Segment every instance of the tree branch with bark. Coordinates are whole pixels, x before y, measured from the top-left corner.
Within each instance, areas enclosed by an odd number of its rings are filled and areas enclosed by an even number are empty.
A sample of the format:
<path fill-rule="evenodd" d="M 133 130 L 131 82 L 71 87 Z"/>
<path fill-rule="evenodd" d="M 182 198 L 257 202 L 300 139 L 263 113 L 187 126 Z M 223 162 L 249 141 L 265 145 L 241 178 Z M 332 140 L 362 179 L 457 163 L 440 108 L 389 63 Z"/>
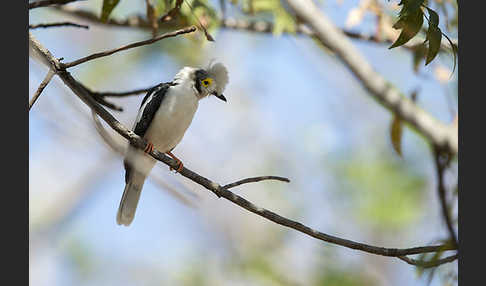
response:
<path fill-rule="evenodd" d="M 150 22 L 144 15 L 132 15 L 122 19 L 116 18 L 111 18 L 106 22 L 102 22 L 96 14 L 90 11 L 77 9 L 66 6 L 61 6 L 52 8 L 56 11 L 63 13 L 64 15 L 72 17 L 98 25 L 113 26 L 124 28 L 131 28 L 145 30 L 153 29 Z M 229 17 L 225 17 L 217 20 L 220 28 L 229 30 L 250 32 L 254 33 L 269 34 L 273 33 L 274 25 L 271 21 L 263 20 L 257 20 L 241 19 Z M 340 29 L 342 33 L 351 39 L 378 44 L 392 44 L 394 40 L 380 37 L 374 35 L 368 35 L 345 29 Z M 295 31 L 295 35 L 303 35 L 311 37 L 316 36 L 315 32 L 304 24 L 298 23 Z M 417 46 L 423 44 L 424 38 L 417 36 L 402 46 L 411 51 L 415 50 Z M 159 30 L 162 27 L 166 29 L 176 28 L 167 16 L 161 16 L 159 20 L 158 24 L 164 26 L 159 26 Z M 447 43 L 441 42 L 441 50 L 447 52 L 452 52 L 452 47 Z M 451 40 L 457 48 L 458 46 L 458 39 Z M 283 31 L 284 34 L 291 35 L 288 31 Z M 169 11 L 166 15 L 170 13 Z"/>

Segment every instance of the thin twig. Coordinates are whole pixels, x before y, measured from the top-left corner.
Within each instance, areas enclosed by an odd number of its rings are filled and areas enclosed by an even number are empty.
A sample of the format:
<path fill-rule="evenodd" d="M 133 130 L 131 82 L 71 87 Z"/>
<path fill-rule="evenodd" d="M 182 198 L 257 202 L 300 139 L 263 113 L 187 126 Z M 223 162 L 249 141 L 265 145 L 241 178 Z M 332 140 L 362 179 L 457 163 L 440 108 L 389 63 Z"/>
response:
<path fill-rule="evenodd" d="M 106 23 L 101 21 L 97 15 L 89 11 L 77 9 L 65 6 L 55 8 L 56 10 L 83 20 L 87 20 L 95 24 L 143 29 L 151 29 L 149 21 L 142 15 L 129 16 L 123 19 L 110 18 Z M 267 34 L 273 32 L 274 23 L 263 20 L 254 20 L 227 18 L 223 17 L 219 22 L 220 27 L 237 31 L 246 31 Z M 380 44 L 390 44 L 395 41 L 392 39 L 383 39 L 373 35 L 366 35 L 341 28 L 341 30 L 344 34 L 350 38 L 363 41 Z M 403 46 L 412 51 L 416 49 L 416 46 L 423 43 L 424 37 L 416 36 Z M 295 33 L 314 37 L 315 33 L 305 25 L 298 23 Z M 441 43 L 441 50 L 449 52 L 453 49 L 443 40 Z M 167 14 L 159 18 L 159 23 L 166 22 L 173 18 L 169 17 L 170 10 Z M 458 39 L 451 40 L 457 48 L 458 45 Z M 289 32 L 283 31 L 284 35 Z"/>
<path fill-rule="evenodd" d="M 121 51 L 133 48 L 151 44 L 158 41 L 166 38 L 173 37 L 183 34 L 194 32 L 196 29 L 196 27 L 192 26 L 182 29 L 161 35 L 154 38 L 129 44 L 115 49 L 102 52 L 96 53 L 68 63 L 62 64 L 62 68 L 69 68 L 91 60 L 96 59 L 102 57 L 108 56 Z"/>
<path fill-rule="evenodd" d="M 102 105 L 107 107 L 113 110 L 119 111 L 122 112 L 123 110 L 123 108 L 118 106 L 113 103 L 110 102 L 106 100 L 102 97 L 93 96 L 93 97 L 96 101 Z"/>
<path fill-rule="evenodd" d="M 450 245 L 441 245 L 417 247 L 401 249 L 380 247 L 356 242 L 326 234 L 313 229 L 298 222 L 288 219 L 268 210 L 257 206 L 243 198 L 222 187 L 218 184 L 184 167 L 179 174 L 206 188 L 219 197 L 222 197 L 258 215 L 276 223 L 290 228 L 320 240 L 345 247 L 383 256 L 397 257 L 408 255 L 457 249 Z M 131 145 L 142 150 L 149 144 L 143 139 L 130 130 L 125 127 L 100 105 L 81 87 L 77 83 L 77 82 L 66 69 L 60 69 L 58 60 L 49 53 L 34 37 L 30 32 L 29 37 L 31 43 L 40 54 L 40 56 L 45 57 L 44 63 L 49 64 L 51 68 L 55 69 L 57 74 L 70 89 L 86 104 L 95 112 L 112 128 L 118 133 L 129 141 Z M 154 150 L 148 153 L 154 158 L 175 169 L 179 166 L 175 160 L 156 150 Z"/>
<path fill-rule="evenodd" d="M 29 9 L 44 7 L 52 5 L 61 5 L 66 4 L 71 2 L 80 1 L 84 1 L 82 0 L 42 0 L 38 1 L 29 3 Z"/>
<path fill-rule="evenodd" d="M 116 105 L 115 104 L 108 101 L 103 97 L 101 96 L 97 96 L 97 95 L 92 93 L 90 89 L 89 89 L 85 86 L 79 82 L 78 81 L 79 86 L 81 86 L 86 92 L 87 93 L 91 95 L 96 101 L 102 105 L 114 110 L 119 111 L 123 111 L 123 108 Z"/>
<path fill-rule="evenodd" d="M 33 96 L 29 103 L 29 111 L 37 100 L 44 89 L 50 81 L 55 73 L 52 69 L 49 69 L 49 70 L 43 81 L 41 83 Z"/>
<path fill-rule="evenodd" d="M 222 188 L 227 189 L 228 189 L 244 184 L 253 182 L 257 182 L 265 180 L 275 180 L 287 182 L 291 182 L 290 181 L 288 178 L 276 176 L 258 176 L 260 177 L 255 177 L 243 179 L 233 183 L 222 186 Z"/>
<path fill-rule="evenodd" d="M 458 259 L 458 254 L 456 254 L 444 258 L 432 261 L 425 261 L 413 259 L 406 256 L 402 256 L 398 257 L 400 259 L 406 262 L 411 265 L 417 266 L 423 268 L 429 268 L 438 266 L 447 263 L 449 263 L 457 259 Z"/>
<path fill-rule="evenodd" d="M 56 27 L 68 26 L 82 28 L 89 29 L 89 26 L 85 25 L 82 25 L 71 22 L 60 22 L 56 23 L 45 23 L 33 25 L 29 25 L 29 29 L 45 28 Z"/>
<path fill-rule="evenodd" d="M 87 93 L 89 93 L 96 101 L 102 105 L 114 110 L 119 111 L 123 111 L 123 108 L 116 105 L 106 100 L 105 97 L 122 97 L 141 94 L 148 92 L 152 87 L 147 88 L 143 89 L 139 89 L 125 92 L 99 92 L 93 91 L 82 84 L 83 83 L 78 82 L 79 85 L 83 86 Z"/>
<path fill-rule="evenodd" d="M 192 6 L 188 1 L 184 1 L 189 8 L 192 15 L 196 20 L 199 25 L 200 29 L 202 29 L 207 40 L 213 42 L 215 41 L 213 37 L 209 34 L 206 28 L 201 22 L 197 16 L 196 14 L 195 16 L 194 10 Z"/>
<path fill-rule="evenodd" d="M 147 93 L 150 89 L 154 87 L 155 86 L 147 88 L 123 92 L 98 92 L 88 89 L 91 94 L 95 96 L 102 97 L 123 97 L 141 94 Z"/>
<path fill-rule="evenodd" d="M 449 208 L 446 201 L 446 192 L 444 183 L 443 179 L 444 173 L 447 163 L 441 155 L 443 154 L 439 148 L 434 148 L 434 157 L 436 169 L 437 181 L 437 189 L 438 195 L 440 202 L 441 207 L 442 215 L 446 224 L 451 240 L 454 246 L 457 247 L 458 243 L 457 239 L 449 212 Z"/>

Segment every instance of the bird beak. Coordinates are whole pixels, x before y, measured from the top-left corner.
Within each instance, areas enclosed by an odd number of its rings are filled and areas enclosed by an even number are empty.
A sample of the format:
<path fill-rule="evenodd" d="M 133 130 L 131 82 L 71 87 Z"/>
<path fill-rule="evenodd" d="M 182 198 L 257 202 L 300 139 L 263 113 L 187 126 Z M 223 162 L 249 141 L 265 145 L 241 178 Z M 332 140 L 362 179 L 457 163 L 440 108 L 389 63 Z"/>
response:
<path fill-rule="evenodd" d="M 215 91 L 216 92 L 211 93 L 219 99 L 223 101 L 227 102 L 227 100 L 223 94 L 219 94 Z"/>

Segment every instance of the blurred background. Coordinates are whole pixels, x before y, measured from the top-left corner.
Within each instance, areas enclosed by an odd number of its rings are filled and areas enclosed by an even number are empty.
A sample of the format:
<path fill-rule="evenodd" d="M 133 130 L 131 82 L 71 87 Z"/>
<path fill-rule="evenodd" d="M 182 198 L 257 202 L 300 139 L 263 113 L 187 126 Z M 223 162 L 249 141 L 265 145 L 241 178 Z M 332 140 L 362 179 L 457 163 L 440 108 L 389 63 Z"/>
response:
<path fill-rule="evenodd" d="M 208 30 L 216 41 L 208 43 L 202 32 L 169 39 L 88 62 L 71 69 L 73 76 L 94 91 L 125 91 L 148 87 L 171 80 L 184 65 L 205 67 L 212 58 L 224 63 L 229 71 L 230 80 L 225 92 L 227 104 L 212 97 L 202 100 L 191 126 L 174 152 L 188 168 L 222 185 L 252 176 L 273 175 L 288 177 L 291 183 L 271 181 L 242 185 L 232 190 L 255 204 L 329 234 L 374 245 L 403 248 L 441 243 L 448 235 L 441 216 L 433 158 L 428 142 L 406 127 L 403 134 L 401 158 L 394 150 L 390 138 L 392 114 L 371 98 L 361 84 L 336 57 L 307 36 L 279 32 L 263 33 L 222 28 L 215 25 Z M 422 271 L 397 259 L 378 256 L 325 243 L 268 221 L 216 196 L 202 187 L 169 170 L 165 164 L 158 163 L 145 184 L 134 221 L 129 228 L 116 225 L 116 213 L 124 186 L 123 158 L 111 150 L 97 132 L 89 109 L 55 76 L 29 113 L 29 272 L 31 285 L 396 285 L 457 285 L 457 261 L 443 265 L 433 271 Z M 452 53 L 442 53 L 426 67 L 422 61 L 414 71 L 414 53 L 402 47 L 388 50 L 389 45 L 354 39 L 353 43 L 378 72 L 408 95 L 417 91 L 417 105 L 448 125 L 457 113 L 457 72 L 450 76 L 453 65 Z M 151 37 L 150 30 L 99 25 L 73 17 L 52 8 L 29 10 L 29 24 L 69 21 L 90 25 L 88 30 L 69 27 L 31 30 L 34 36 L 57 57 L 68 61 Z M 359 8 L 367 1 L 327 0 L 315 2 L 339 27 L 365 34 L 374 33 L 376 19 L 372 12 Z M 127 127 L 132 127 L 143 95 L 106 99 L 124 108 L 124 112 L 109 111 Z M 111 13 L 111 18 L 125 18 L 129 15 L 146 14 L 146 4 L 144 0 L 122 1 Z M 29 58 L 29 90 L 31 97 L 47 72 L 46 67 Z M 101 13 L 102 0 L 69 3 L 70 8 Z M 253 16 L 241 12 L 241 3 L 228 3 L 225 12 L 227 16 L 249 19 Z M 204 2 L 216 16 L 221 14 L 219 1 L 189 1 L 195 6 Z M 398 1 L 377 1 L 391 15 L 396 15 Z M 449 187 L 457 183 L 457 163 L 445 174 Z M 184 4 L 182 11 L 190 18 L 205 16 L 204 11 L 192 14 Z M 457 27 L 442 31 L 457 39 Z M 455 13 L 448 1 L 442 1 L 449 7 L 439 13 Z M 111 135 L 122 142 L 121 137 L 107 128 Z M 272 15 L 264 15 L 257 19 L 272 19 Z"/>

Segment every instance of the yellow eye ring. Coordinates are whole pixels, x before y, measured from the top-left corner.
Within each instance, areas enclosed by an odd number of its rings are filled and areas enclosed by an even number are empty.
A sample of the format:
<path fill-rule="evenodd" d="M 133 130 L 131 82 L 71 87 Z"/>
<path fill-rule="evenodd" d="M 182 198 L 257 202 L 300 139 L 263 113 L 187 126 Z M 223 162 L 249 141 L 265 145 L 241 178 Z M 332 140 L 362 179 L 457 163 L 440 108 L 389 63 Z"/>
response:
<path fill-rule="evenodd" d="M 208 77 L 209 78 L 206 78 L 201 81 L 203 86 L 206 87 L 207 87 L 212 84 L 213 79 Z"/>

